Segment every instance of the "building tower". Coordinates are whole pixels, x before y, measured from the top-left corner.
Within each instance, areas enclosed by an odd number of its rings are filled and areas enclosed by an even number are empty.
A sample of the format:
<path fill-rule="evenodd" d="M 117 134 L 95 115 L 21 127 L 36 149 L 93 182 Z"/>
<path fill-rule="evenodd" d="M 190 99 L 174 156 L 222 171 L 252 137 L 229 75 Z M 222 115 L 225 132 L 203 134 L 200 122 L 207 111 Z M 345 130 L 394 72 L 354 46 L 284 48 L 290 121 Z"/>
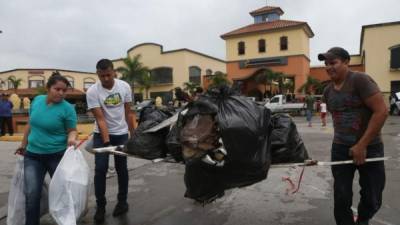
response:
<path fill-rule="evenodd" d="M 227 75 L 235 84 L 240 86 L 242 93 L 251 96 L 262 98 L 270 90 L 276 93 L 279 89 L 278 84 L 273 82 L 271 86 L 265 82 L 260 82 L 257 78 L 266 71 L 270 70 L 285 74 L 285 80 L 292 80 L 294 84 L 294 88 L 284 91 L 295 92 L 306 80 L 310 70 L 309 47 L 309 39 L 313 37 L 314 33 L 306 22 L 287 20 L 280 19 L 284 12 L 280 7 L 266 6 L 250 12 L 250 14 L 254 19 L 254 23 L 229 32 L 220 36 L 226 43 Z"/>

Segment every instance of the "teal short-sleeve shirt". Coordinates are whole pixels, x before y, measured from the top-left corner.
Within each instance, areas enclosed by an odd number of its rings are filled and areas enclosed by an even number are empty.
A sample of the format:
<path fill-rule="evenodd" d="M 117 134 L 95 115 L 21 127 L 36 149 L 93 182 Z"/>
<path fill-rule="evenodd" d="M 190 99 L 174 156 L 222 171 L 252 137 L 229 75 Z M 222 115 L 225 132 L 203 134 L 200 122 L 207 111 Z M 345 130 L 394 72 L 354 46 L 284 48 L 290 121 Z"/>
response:
<path fill-rule="evenodd" d="M 67 129 L 75 129 L 77 124 L 77 116 L 74 108 L 71 104 L 64 100 L 58 103 L 48 104 L 46 103 L 47 95 L 40 95 L 35 98 L 31 105 L 29 122 L 30 124 L 30 132 L 28 138 L 28 142 L 27 151 L 39 154 L 48 154 L 63 151 L 67 148 L 67 140 L 68 134 Z"/>

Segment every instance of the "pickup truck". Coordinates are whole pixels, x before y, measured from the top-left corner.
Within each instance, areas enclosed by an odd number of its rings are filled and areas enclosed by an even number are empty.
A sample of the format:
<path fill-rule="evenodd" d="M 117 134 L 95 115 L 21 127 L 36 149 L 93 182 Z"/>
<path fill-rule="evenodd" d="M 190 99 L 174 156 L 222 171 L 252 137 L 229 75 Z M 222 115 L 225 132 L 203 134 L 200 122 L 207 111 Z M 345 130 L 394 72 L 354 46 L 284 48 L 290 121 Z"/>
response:
<path fill-rule="evenodd" d="M 287 96 L 279 94 L 281 95 L 276 95 L 271 98 L 270 101 L 265 104 L 265 108 L 266 107 L 271 110 L 272 113 L 295 113 L 304 116 L 305 114 L 305 108 L 304 103 L 286 103 L 286 97 Z"/>

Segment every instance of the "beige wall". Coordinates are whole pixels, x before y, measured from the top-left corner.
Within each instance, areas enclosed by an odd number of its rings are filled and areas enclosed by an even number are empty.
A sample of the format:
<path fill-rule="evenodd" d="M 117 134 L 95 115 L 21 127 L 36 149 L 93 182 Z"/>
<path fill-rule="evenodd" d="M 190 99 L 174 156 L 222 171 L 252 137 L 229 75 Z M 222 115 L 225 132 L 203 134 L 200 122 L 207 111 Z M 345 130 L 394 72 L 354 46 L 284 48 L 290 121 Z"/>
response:
<path fill-rule="evenodd" d="M 350 61 L 349 65 L 358 65 L 362 64 L 362 57 L 359 55 L 352 55 L 351 54 Z"/>
<path fill-rule="evenodd" d="M 224 62 L 201 55 L 185 49 L 174 51 L 170 51 L 162 52 L 162 46 L 155 44 L 149 43 L 147 44 L 143 44 L 133 48 L 128 53 L 129 58 L 139 54 L 141 55 L 141 62 L 150 69 L 154 69 L 160 67 L 171 67 L 173 70 L 173 84 L 169 85 L 160 85 L 151 87 L 149 93 L 154 92 L 169 91 L 176 87 L 182 87 L 184 83 L 189 81 L 189 66 L 198 66 L 201 70 L 201 74 L 205 75 L 207 69 L 211 69 L 213 72 L 217 71 L 226 72 L 226 64 Z M 117 68 L 124 65 L 121 59 L 113 61 L 116 69 Z M 135 89 L 135 93 L 138 93 L 139 89 Z"/>
<path fill-rule="evenodd" d="M 250 34 L 242 37 L 227 38 L 226 43 L 226 57 L 228 62 L 233 61 L 254 58 L 275 57 L 279 56 L 283 56 L 298 55 L 303 54 L 309 57 L 309 38 L 303 28 L 296 28 L 284 31 L 280 30 L 275 32 L 269 33 Z M 258 53 L 258 39 L 266 39 L 266 53 Z M 280 51 L 280 37 L 287 36 L 288 38 L 288 50 Z M 241 40 L 245 42 L 245 55 L 238 55 L 238 44 Z"/>
<path fill-rule="evenodd" d="M 4 84 L 2 86 L 2 90 L 8 90 L 8 83 L 7 79 L 12 76 L 16 77 L 18 79 L 22 79 L 22 82 L 20 88 L 28 88 L 29 80 L 43 80 L 45 85 L 51 75 L 56 69 L 19 69 L 10 71 L 0 72 L 0 82 L 4 80 Z M 57 70 L 64 76 L 74 81 L 74 88 L 83 91 L 84 83 L 85 80 L 96 81 L 98 76 L 94 73 L 90 73 L 75 71 Z"/>
<path fill-rule="evenodd" d="M 395 25 L 388 25 L 376 27 L 369 27 L 365 28 L 364 32 L 364 36 L 362 50 L 365 54 L 365 72 L 371 76 L 378 84 L 382 92 L 390 92 L 390 84 L 392 80 L 400 80 L 400 70 L 394 71 L 390 71 L 390 52 L 389 48 L 395 45 L 400 45 L 400 24 Z"/>

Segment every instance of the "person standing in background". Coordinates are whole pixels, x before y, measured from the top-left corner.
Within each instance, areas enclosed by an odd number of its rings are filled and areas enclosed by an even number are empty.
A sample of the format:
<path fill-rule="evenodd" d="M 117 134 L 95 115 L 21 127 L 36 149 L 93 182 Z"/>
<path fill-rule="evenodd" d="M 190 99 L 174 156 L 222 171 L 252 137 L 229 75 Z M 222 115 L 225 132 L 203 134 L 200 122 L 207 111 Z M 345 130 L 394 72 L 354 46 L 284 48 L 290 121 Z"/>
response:
<path fill-rule="evenodd" d="M 11 101 L 9 101 L 9 94 L 7 93 L 3 93 L 0 100 L 0 120 L 1 136 L 3 136 L 7 133 L 5 132 L 8 131 L 9 135 L 12 136 L 13 136 L 13 132 L 12 115 L 12 111 L 13 105 Z M 6 129 L 7 126 L 7 130 Z"/>
<path fill-rule="evenodd" d="M 304 106 L 306 110 L 306 118 L 308 123 L 308 127 L 312 127 L 312 118 L 314 109 L 315 99 L 311 94 L 310 92 L 306 92 L 306 93 L 305 99 Z"/>
<path fill-rule="evenodd" d="M 326 126 L 326 118 L 327 110 L 327 106 L 324 99 L 322 99 L 322 101 L 320 105 L 320 115 L 323 128 L 324 127 Z"/>

